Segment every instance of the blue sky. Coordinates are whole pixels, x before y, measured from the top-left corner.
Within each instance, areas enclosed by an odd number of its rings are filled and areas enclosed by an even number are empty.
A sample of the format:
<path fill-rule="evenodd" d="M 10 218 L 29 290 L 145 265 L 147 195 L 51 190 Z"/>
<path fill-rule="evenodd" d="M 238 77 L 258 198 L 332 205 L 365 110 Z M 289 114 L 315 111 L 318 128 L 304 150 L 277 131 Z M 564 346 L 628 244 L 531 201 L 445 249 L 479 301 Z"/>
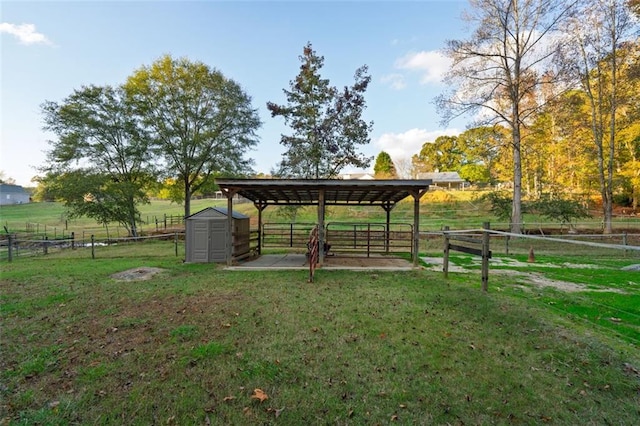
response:
<path fill-rule="evenodd" d="M 464 0 L 380 1 L 124 1 L 4 1 L 0 2 L 1 92 L 0 170 L 20 184 L 30 186 L 37 167 L 44 164 L 51 134 L 43 131 L 40 105 L 45 101 L 60 101 L 84 85 L 119 85 L 140 66 L 150 64 L 164 54 L 203 62 L 238 82 L 252 98 L 263 122 L 259 134 L 261 143 L 247 155 L 254 159 L 256 171 L 268 173 L 281 159 L 280 133 L 289 133 L 281 118 L 271 118 L 266 108 L 266 102 L 285 103 L 283 91 L 298 73 L 303 46 L 308 42 L 326 59 L 322 74 L 338 87 L 352 84 L 354 71 L 362 65 L 367 64 L 373 80 L 366 94 L 365 120 L 374 122 L 370 144 L 362 150 L 371 157 L 385 150 L 395 161 L 417 153 L 423 143 L 443 134 L 454 134 L 464 129 L 465 122 L 452 122 L 449 128 L 442 128 L 433 98 L 445 89 L 439 81 L 448 63 L 438 52 L 448 39 L 466 38 L 465 25 L 460 17 L 467 4 Z"/>

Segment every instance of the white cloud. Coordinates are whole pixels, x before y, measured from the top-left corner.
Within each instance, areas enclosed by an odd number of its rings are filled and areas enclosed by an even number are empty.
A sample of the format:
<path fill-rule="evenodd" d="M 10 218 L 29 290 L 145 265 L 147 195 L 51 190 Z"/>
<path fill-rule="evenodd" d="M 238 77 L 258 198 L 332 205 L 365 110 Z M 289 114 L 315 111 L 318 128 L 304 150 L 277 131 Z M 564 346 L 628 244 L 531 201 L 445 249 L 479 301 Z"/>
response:
<path fill-rule="evenodd" d="M 406 84 L 403 75 L 395 73 L 397 74 L 390 74 L 382 77 L 381 82 L 385 84 L 389 84 L 393 89 L 397 90 L 401 90 L 405 88 Z"/>
<path fill-rule="evenodd" d="M 450 129 L 431 131 L 424 129 L 413 128 L 403 133 L 386 133 L 379 137 L 374 143 L 379 150 L 387 152 L 394 161 L 403 158 L 411 158 L 413 155 L 418 154 L 425 142 L 434 141 L 437 137 L 445 135 L 453 136 L 461 133 L 456 129 Z"/>
<path fill-rule="evenodd" d="M 451 60 L 437 51 L 423 51 L 419 52 L 412 52 L 396 60 L 395 67 L 398 69 L 413 71 L 423 74 L 420 81 L 421 84 L 438 83 L 441 81 L 444 75 L 451 65 Z"/>
<path fill-rule="evenodd" d="M 29 45 L 36 44 L 43 44 L 52 45 L 51 41 L 43 34 L 36 31 L 35 25 L 31 24 L 22 24 L 18 25 L 4 22 L 0 24 L 0 33 L 6 33 L 15 36 L 21 44 Z"/>

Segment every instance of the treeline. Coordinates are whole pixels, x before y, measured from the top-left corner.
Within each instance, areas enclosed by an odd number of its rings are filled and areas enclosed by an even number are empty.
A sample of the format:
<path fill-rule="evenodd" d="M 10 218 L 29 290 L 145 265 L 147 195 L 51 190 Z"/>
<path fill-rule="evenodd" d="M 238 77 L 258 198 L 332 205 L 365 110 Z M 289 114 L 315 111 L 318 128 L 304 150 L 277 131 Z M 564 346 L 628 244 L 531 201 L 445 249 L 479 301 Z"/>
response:
<path fill-rule="evenodd" d="M 249 96 L 240 85 L 204 63 L 166 55 L 150 65 L 137 69 L 119 86 L 86 86 L 76 90 L 61 102 L 47 101 L 42 105 L 45 128 L 54 134 L 46 164 L 41 169 L 35 199 L 63 201 L 70 217 L 87 216 L 102 224 L 113 222 L 121 224 L 135 237 L 141 220 L 138 206 L 153 197 L 184 203 L 184 217 L 189 216 L 192 196 L 211 196 L 216 192 L 215 177 L 261 177 L 252 171 L 253 160 L 247 155 L 258 143 L 257 131 L 262 124 Z M 370 124 L 361 119 L 365 106 L 364 94 L 370 81 L 366 66 L 358 68 L 354 75 L 354 84 L 339 90 L 319 75 L 325 59 L 308 44 L 302 49 L 300 73 L 291 83 L 291 90 L 285 90 L 286 104 L 266 103 L 272 117 L 282 117 L 292 130 L 292 135 L 283 135 L 280 142 L 286 149 L 281 163 L 274 168 L 273 174 L 280 177 L 333 178 L 347 166 L 367 167 L 370 159 L 357 152 L 355 146 L 369 143 Z"/>

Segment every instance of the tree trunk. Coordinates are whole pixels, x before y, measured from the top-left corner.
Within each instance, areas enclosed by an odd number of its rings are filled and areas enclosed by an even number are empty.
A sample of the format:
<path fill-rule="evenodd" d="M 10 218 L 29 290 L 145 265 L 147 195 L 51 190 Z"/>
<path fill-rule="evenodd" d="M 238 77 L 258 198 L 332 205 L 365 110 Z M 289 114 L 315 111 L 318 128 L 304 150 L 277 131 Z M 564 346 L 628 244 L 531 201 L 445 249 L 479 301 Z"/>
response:
<path fill-rule="evenodd" d="M 513 197 L 510 230 L 513 233 L 518 234 L 522 233 L 522 213 L 521 209 L 522 193 L 522 174 L 521 151 L 521 138 L 519 124 L 518 122 L 514 120 L 512 129 L 513 143 L 513 156 L 514 168 L 513 191 Z"/>
<path fill-rule="evenodd" d="M 190 214 L 191 189 L 191 187 L 188 176 L 187 175 L 184 179 L 184 192 L 185 196 L 184 203 L 184 217 L 186 218 L 191 215 Z"/>
<path fill-rule="evenodd" d="M 127 205 L 129 220 L 128 219 L 129 225 L 129 230 L 130 236 L 134 237 L 138 237 L 136 218 L 136 203 L 134 197 L 128 197 L 126 201 L 127 201 Z"/>

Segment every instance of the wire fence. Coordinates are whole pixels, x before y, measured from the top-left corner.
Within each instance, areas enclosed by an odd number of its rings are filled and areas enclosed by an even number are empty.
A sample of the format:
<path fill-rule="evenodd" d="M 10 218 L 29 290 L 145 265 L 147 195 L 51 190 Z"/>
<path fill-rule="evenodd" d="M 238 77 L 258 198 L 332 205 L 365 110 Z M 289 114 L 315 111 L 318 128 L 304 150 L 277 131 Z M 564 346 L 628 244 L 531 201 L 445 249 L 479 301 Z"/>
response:
<path fill-rule="evenodd" d="M 94 235 L 85 236 L 81 239 L 76 239 L 72 236 L 54 239 L 17 238 L 15 234 L 4 235 L 0 242 L 0 261 L 11 261 L 22 258 L 31 258 L 52 255 L 64 251 L 68 252 L 70 257 L 112 258 L 131 257 L 166 257 L 170 255 L 184 256 L 184 231 L 141 237 L 98 238 Z"/>
<path fill-rule="evenodd" d="M 581 257 L 594 262 L 605 259 L 634 259 L 640 261 L 640 233 L 593 234 L 595 233 L 550 235 L 542 234 L 535 235 L 525 234 L 516 234 L 495 230 L 489 230 L 491 251 L 495 255 L 501 255 L 527 259 L 531 252 L 539 256 L 547 255 L 552 256 Z M 421 251 L 433 255 L 441 255 L 442 251 L 443 231 L 421 232 Z M 449 232 L 461 235 L 472 235 L 483 230 L 477 229 L 473 230 L 449 230 Z"/>

